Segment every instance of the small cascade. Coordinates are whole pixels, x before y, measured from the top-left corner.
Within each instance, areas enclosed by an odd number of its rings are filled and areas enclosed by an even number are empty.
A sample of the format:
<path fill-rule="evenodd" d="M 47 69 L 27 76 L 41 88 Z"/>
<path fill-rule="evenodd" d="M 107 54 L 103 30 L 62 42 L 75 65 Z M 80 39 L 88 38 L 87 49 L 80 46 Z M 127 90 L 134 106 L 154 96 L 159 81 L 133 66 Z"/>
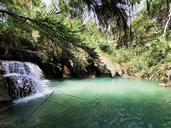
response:
<path fill-rule="evenodd" d="M 43 72 L 42 71 L 37 65 L 27 62 L 9 61 L 4 61 L 1 63 L 3 68 L 4 74 L 4 78 L 7 82 L 7 86 L 9 94 L 9 95 L 13 101 L 14 100 L 29 96 L 43 92 L 44 88 L 44 87 L 47 83 L 47 82 L 44 78 Z"/>

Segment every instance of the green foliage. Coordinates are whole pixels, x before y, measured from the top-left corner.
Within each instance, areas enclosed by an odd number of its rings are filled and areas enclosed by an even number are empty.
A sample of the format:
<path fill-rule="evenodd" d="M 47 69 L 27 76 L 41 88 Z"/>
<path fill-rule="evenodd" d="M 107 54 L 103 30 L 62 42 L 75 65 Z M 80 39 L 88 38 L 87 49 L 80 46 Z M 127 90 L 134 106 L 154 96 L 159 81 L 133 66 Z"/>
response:
<path fill-rule="evenodd" d="M 167 12 L 167 8 L 164 6 L 166 6 L 164 2 L 160 0 L 156 0 L 151 4 L 150 15 L 144 10 L 134 21 L 132 24 L 132 31 L 134 36 L 132 42 L 130 42 L 129 48 L 123 48 L 118 50 L 114 52 L 112 57 L 119 63 L 125 64 L 126 65 L 127 73 L 128 75 L 133 76 L 139 78 L 155 79 L 159 79 L 161 80 L 165 72 L 165 68 L 167 64 L 171 62 L 171 55 L 170 42 L 170 38 L 166 39 L 162 37 L 163 29 L 164 29 L 162 25 L 161 26 L 161 22 L 167 22 L 164 20 L 168 17 L 168 13 L 164 13 L 162 12 Z M 168 34 L 168 38 L 170 34 L 170 32 L 169 31 Z M 157 16 L 158 18 L 155 17 Z"/>
<path fill-rule="evenodd" d="M 40 46 L 45 46 L 46 51 L 49 56 L 56 56 L 48 59 L 49 63 L 56 63 L 56 57 L 59 55 L 63 56 L 68 59 L 68 56 L 73 57 L 74 62 L 82 68 L 84 68 L 87 63 L 87 58 L 89 55 L 82 49 L 85 45 L 108 54 L 109 54 L 112 59 L 116 63 L 126 65 L 127 73 L 128 75 L 137 77 L 146 78 L 154 78 L 156 79 L 161 77 L 164 71 L 164 65 L 171 62 L 171 50 L 169 44 L 171 39 L 163 39 L 161 35 L 162 35 L 163 27 L 160 23 L 156 17 L 157 15 L 161 20 L 167 17 L 166 13 L 162 13 L 165 8 L 165 3 L 162 4 L 162 0 L 158 0 L 154 1 L 151 5 L 150 11 L 150 15 L 144 9 L 139 15 L 132 24 L 132 29 L 133 37 L 130 42 L 130 37 L 126 36 L 118 36 L 117 31 L 123 35 L 123 33 L 119 31 L 122 30 L 127 29 L 127 16 L 124 9 L 121 9 L 116 6 L 117 3 L 121 3 L 125 4 L 125 0 L 121 1 L 117 1 L 113 0 L 103 1 L 102 5 L 93 4 L 91 0 L 71 0 L 69 4 L 62 2 L 60 3 L 61 11 L 63 12 L 57 15 L 52 13 L 52 11 L 48 12 L 44 11 L 39 8 L 40 4 L 40 1 L 36 1 L 31 4 L 31 7 L 26 1 L 8 0 L 3 0 L 2 3 L 8 4 L 8 10 L 0 10 L 0 12 L 6 14 L 8 18 L 7 22 L 0 24 L 0 34 L 5 33 L 10 36 L 16 38 L 23 38 L 33 40 L 33 32 L 37 31 L 39 34 L 36 44 Z M 81 17 L 83 12 L 86 5 L 87 5 L 89 9 L 94 9 L 101 25 L 97 27 L 95 23 L 91 20 L 84 23 Z M 104 33 L 99 29 L 102 25 L 105 29 L 111 26 L 114 28 L 113 34 L 112 32 Z M 137 2 L 137 0 L 133 1 L 130 0 L 127 2 L 132 3 Z M 124 47 L 118 47 L 118 43 L 120 45 L 124 44 L 123 43 L 128 45 L 123 45 Z M 38 50 L 44 51 L 44 48 Z M 168 31 L 168 38 L 170 34 Z"/>
<path fill-rule="evenodd" d="M 58 17 L 59 16 L 54 14 L 48 15 L 44 15 L 44 13 L 41 13 L 37 11 L 39 7 L 40 2 L 32 3 L 31 2 L 31 7 L 25 2 L 21 2 L 14 0 L 6 0 L 8 1 L 4 1 L 7 6 L 8 4 L 8 10 L 0 10 L 1 13 L 5 13 L 9 17 L 7 22 L 4 24 L 0 24 L 1 28 L 3 28 L 3 30 L 10 31 L 15 35 L 18 35 L 23 36 L 22 32 L 26 33 L 28 34 L 25 34 L 30 36 L 26 38 L 30 38 L 31 35 L 34 30 L 38 31 L 40 35 L 41 42 L 42 40 L 43 39 L 48 40 L 53 43 L 58 47 L 63 48 L 61 49 L 67 50 L 67 48 L 74 48 L 78 47 L 80 42 L 81 42 L 79 35 L 71 28 L 64 24 L 64 22 Z"/>

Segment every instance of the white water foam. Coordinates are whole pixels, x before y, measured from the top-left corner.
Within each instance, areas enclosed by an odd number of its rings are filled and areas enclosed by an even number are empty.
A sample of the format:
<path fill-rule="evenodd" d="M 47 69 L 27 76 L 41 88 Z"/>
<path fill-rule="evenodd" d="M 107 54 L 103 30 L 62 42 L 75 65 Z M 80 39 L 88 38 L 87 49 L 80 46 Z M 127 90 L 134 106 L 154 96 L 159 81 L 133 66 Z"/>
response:
<path fill-rule="evenodd" d="M 47 87 L 46 87 L 43 92 L 34 94 L 35 95 L 31 95 L 23 98 L 18 99 L 13 101 L 14 104 L 27 103 L 30 101 L 43 97 L 47 96 L 49 94 L 53 93 L 53 90 Z"/>
<path fill-rule="evenodd" d="M 12 85 L 8 85 L 8 88 L 10 88 L 10 92 L 12 92 L 12 94 L 11 95 L 15 97 L 13 103 L 21 103 L 30 101 L 30 100 L 42 97 L 52 92 L 53 91 L 48 88 L 49 82 L 48 80 L 44 79 L 44 75 L 42 71 L 37 65 L 27 62 L 9 61 L 3 61 L 2 64 L 4 71 L 4 79 L 5 77 L 11 79 Z M 29 96 L 26 96 L 25 98 L 25 93 L 29 93 Z M 28 90 L 25 90 L 25 87 L 31 91 L 32 92 L 28 92 Z"/>

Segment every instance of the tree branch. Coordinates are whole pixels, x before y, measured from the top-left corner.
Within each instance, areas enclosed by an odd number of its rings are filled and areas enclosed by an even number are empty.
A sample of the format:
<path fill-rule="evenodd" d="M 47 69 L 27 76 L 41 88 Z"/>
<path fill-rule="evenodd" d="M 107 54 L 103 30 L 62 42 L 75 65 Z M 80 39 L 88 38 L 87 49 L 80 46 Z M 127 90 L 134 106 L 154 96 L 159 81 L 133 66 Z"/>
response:
<path fill-rule="evenodd" d="M 168 19 L 165 26 L 163 35 L 165 38 L 167 30 L 169 23 L 171 19 L 171 5 L 170 3 L 170 8 L 169 12 Z"/>

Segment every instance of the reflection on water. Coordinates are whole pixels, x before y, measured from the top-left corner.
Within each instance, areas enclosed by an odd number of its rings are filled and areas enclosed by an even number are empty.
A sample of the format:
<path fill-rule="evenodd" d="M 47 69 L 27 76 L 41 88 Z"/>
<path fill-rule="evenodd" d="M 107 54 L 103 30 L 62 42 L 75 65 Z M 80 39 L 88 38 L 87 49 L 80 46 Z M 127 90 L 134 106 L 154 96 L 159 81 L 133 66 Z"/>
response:
<path fill-rule="evenodd" d="M 126 80 L 118 79 L 102 78 L 100 79 L 72 80 L 60 81 L 52 81 L 51 87 L 54 91 L 54 93 L 46 97 L 33 100 L 27 103 L 21 103 L 14 106 L 13 110 L 2 115 L 0 115 L 0 127 L 21 128 L 171 128 L 171 89 L 167 89 L 159 87 L 157 83 L 149 81 L 144 81 Z"/>

